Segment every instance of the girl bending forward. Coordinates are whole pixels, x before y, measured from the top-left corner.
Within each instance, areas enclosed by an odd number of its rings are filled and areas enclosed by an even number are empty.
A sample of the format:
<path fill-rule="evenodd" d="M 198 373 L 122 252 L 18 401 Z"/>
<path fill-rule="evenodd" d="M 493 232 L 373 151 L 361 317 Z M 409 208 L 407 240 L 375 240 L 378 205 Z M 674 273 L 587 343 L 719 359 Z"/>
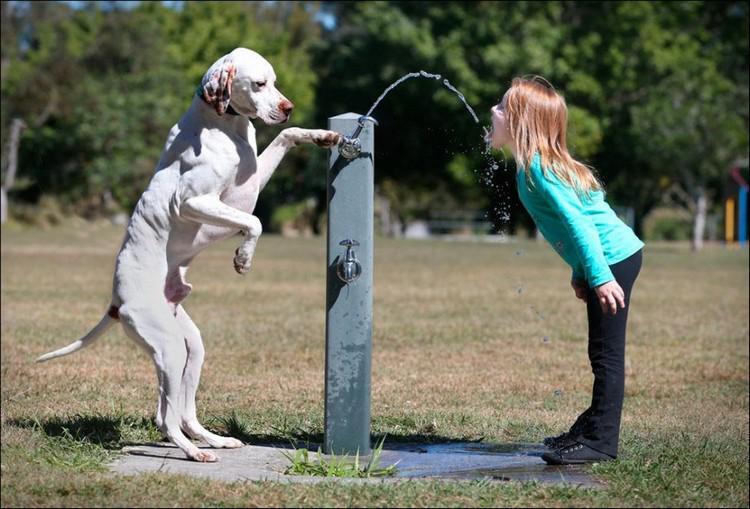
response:
<path fill-rule="evenodd" d="M 500 103 L 491 109 L 493 130 L 486 136 L 493 148 L 509 147 L 517 164 L 517 186 L 520 199 L 543 236 L 572 269 L 571 284 L 576 297 L 587 303 L 589 340 L 588 353 L 594 377 L 591 406 L 580 414 L 569 430 L 556 437 L 547 437 L 544 442 L 551 450 L 541 456 L 549 464 L 576 464 L 611 460 L 617 457 L 625 377 L 624 365 L 626 326 L 631 290 L 641 268 L 643 243 L 616 215 L 605 201 L 602 185 L 588 167 L 572 158 L 566 144 L 567 110 L 564 99 L 541 77 L 515 78 Z"/>

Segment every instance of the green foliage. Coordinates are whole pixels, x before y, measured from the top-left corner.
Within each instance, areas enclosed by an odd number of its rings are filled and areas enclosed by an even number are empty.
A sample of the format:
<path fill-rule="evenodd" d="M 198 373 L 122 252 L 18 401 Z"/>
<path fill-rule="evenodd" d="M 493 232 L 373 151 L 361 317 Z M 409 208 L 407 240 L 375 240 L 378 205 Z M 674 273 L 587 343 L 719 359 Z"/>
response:
<path fill-rule="evenodd" d="M 682 210 L 671 208 L 657 208 L 652 211 L 644 221 L 643 233 L 646 240 L 666 240 L 670 241 L 677 240 L 682 241 L 691 239 L 692 222 L 689 213 Z"/>
<path fill-rule="evenodd" d="M 280 231 L 287 227 L 291 227 L 297 230 L 304 230 L 310 227 L 315 208 L 315 199 L 309 199 L 303 201 L 290 203 L 277 206 L 273 212 L 270 224 L 272 230 Z"/>
<path fill-rule="evenodd" d="M 392 210 L 403 219 L 428 216 L 429 210 L 455 207 L 521 210 L 513 189 L 513 172 L 498 172 L 486 179 L 482 170 L 488 166 L 480 127 L 490 124 L 487 112 L 517 75 L 541 74 L 563 93 L 569 107 L 569 146 L 575 156 L 596 168 L 613 200 L 636 208 L 636 229 L 650 210 L 660 204 L 664 178 L 689 194 L 703 188 L 713 197 L 719 196 L 727 163 L 748 153 L 748 4 L 743 2 L 386 2 L 184 2 L 181 8 L 170 8 L 159 2 L 142 2 L 125 10 L 108 3 L 83 3 L 78 9 L 56 2 L 4 2 L 2 13 L 2 139 L 13 118 L 22 117 L 29 126 L 22 139 L 18 176 L 29 184 L 10 198 L 35 204 L 42 195 L 53 195 L 80 214 L 94 215 L 106 208 L 109 194 L 122 209 L 130 210 L 150 178 L 168 131 L 185 110 L 204 71 L 219 56 L 241 45 L 258 51 L 274 64 L 280 88 L 296 105 L 292 124 L 323 129 L 328 117 L 347 111 L 365 112 L 388 85 L 406 73 L 421 70 L 441 74 L 459 89 L 481 118 L 477 125 L 454 94 L 434 80 L 408 79 L 378 106 L 376 185 L 391 198 Z M 266 223 L 277 207 L 313 198 L 318 204 L 308 219 L 315 230 L 324 211 L 326 152 L 312 146 L 292 150 L 263 193 L 257 212 Z M 335 28 L 325 31 L 314 17 L 321 9 L 335 18 Z M 280 128 L 258 128 L 258 145 L 262 150 Z"/>
<path fill-rule="evenodd" d="M 160 3 L 144 2 L 129 11 L 92 3 L 76 11 L 62 4 L 26 4 L 18 1 L 15 7 L 4 7 L 3 23 L 18 29 L 3 36 L 3 60 L 8 52 L 8 71 L 2 81 L 3 127 L 17 116 L 31 120 L 22 140 L 19 158 L 19 175 L 30 182 L 18 197 L 35 203 L 42 194 L 54 194 L 82 215 L 94 215 L 106 207 L 104 195 L 109 195 L 123 208 L 130 211 L 153 173 L 168 131 L 186 109 L 205 70 L 218 57 L 240 46 L 253 48 L 274 63 L 280 89 L 295 102 L 295 123 L 305 123 L 312 115 L 316 77 L 311 68 L 309 52 L 305 49 L 318 28 L 303 5 L 272 5 L 217 2 L 199 3 L 187 2 L 182 10 L 169 9 Z M 259 145 L 264 146 L 276 132 L 269 129 L 259 131 Z M 306 160 L 292 157 L 287 164 L 304 167 Z M 292 30 L 279 29 L 287 24 Z"/>
<path fill-rule="evenodd" d="M 43 229 L 63 223 L 66 214 L 59 202 L 54 196 L 48 195 L 42 195 L 36 205 L 21 203 L 14 208 L 14 216 L 19 222 L 32 225 Z"/>
<path fill-rule="evenodd" d="M 594 158 L 602 141 L 603 131 L 600 120 L 589 112 L 572 105 L 569 109 L 569 119 L 568 146 L 573 156 L 584 161 L 589 161 Z"/>
<path fill-rule="evenodd" d="M 396 464 L 385 467 L 380 467 L 379 462 L 385 438 L 384 436 L 371 453 L 367 464 L 360 466 L 360 456 L 358 451 L 353 460 L 347 456 L 337 456 L 333 453 L 326 458 L 318 447 L 317 460 L 311 460 L 309 452 L 306 448 L 296 449 L 293 454 L 285 452 L 283 454 L 291 463 L 284 473 L 288 475 L 301 475 L 331 477 L 344 477 L 365 478 L 393 476 L 396 471 Z"/>
<path fill-rule="evenodd" d="M 339 24 L 321 54 L 323 80 L 330 89 L 319 92 L 322 111 L 364 111 L 385 86 L 403 74 L 421 69 L 442 74 L 462 91 L 481 116 L 480 123 L 488 123 L 487 109 L 499 99 L 514 76 L 540 73 L 565 95 L 569 108 L 569 145 L 575 156 L 592 165 L 603 178 L 614 200 L 637 207 L 637 223 L 661 200 L 661 190 L 655 185 L 661 175 L 679 173 L 680 180 L 694 178 L 718 190 L 719 182 L 712 178 L 726 169 L 726 161 L 747 152 L 747 6 L 739 3 L 549 2 L 462 3 L 446 2 L 363 2 L 332 5 Z M 453 183 L 450 192 L 458 201 L 482 207 L 482 201 L 466 185 L 455 185 L 457 167 L 454 153 L 463 154 L 469 167 L 480 168 L 484 165 L 476 126 L 453 95 L 435 83 L 406 82 L 379 105 L 373 116 L 379 119 L 377 180 L 394 182 L 412 194 L 425 189 L 431 196 L 421 211 L 441 204 L 440 183 Z M 714 139 L 691 145 L 699 128 L 679 123 L 680 113 L 669 109 L 680 88 L 689 96 L 704 97 L 698 117 L 704 112 L 714 118 L 706 124 L 720 133 Z M 655 136 L 644 123 L 644 117 L 668 126 L 664 135 Z M 493 210 L 514 198 L 485 192 Z M 512 176 L 496 175 L 494 185 L 512 184 Z M 691 165 L 676 163 L 687 146 Z M 472 188 L 481 189 L 484 185 L 475 179 Z M 734 30 L 723 29 L 722 17 Z M 420 215 L 419 209 L 402 215 Z"/>

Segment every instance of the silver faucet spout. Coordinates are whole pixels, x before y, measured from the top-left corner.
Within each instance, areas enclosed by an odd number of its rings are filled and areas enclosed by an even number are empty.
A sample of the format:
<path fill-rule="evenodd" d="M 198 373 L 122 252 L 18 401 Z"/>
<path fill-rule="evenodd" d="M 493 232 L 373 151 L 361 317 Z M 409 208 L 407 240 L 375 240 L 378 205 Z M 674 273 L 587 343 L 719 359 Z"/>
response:
<path fill-rule="evenodd" d="M 357 121 L 358 126 L 350 137 L 342 136 L 339 143 L 339 153 L 347 159 L 353 159 L 359 156 L 361 152 L 361 143 L 358 137 L 368 121 L 372 122 L 375 126 L 379 125 L 376 119 L 370 116 L 366 116 L 362 115 Z"/>
<path fill-rule="evenodd" d="M 374 117 L 370 116 L 361 116 L 358 120 L 358 122 L 359 126 L 364 127 L 364 122 L 367 121 L 373 122 L 376 127 L 380 124 L 378 122 Z"/>

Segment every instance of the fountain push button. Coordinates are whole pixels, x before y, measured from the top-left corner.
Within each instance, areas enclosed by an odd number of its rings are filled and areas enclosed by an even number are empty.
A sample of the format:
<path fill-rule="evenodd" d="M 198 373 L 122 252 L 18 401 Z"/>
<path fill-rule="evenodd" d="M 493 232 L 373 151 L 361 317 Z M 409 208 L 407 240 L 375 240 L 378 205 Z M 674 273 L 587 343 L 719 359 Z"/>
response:
<path fill-rule="evenodd" d="M 337 265 L 337 274 L 340 280 L 348 285 L 358 279 L 362 272 L 362 268 L 352 247 L 361 245 L 356 240 L 350 239 L 345 240 L 341 241 L 339 245 L 346 246 L 347 250 L 344 258 L 339 261 Z"/>

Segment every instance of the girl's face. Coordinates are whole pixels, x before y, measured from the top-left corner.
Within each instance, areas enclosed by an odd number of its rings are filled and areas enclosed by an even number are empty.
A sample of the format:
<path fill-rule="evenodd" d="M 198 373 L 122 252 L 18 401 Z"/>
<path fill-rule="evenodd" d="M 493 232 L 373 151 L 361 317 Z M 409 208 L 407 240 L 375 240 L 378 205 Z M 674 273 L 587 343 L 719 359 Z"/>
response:
<path fill-rule="evenodd" d="M 491 147 L 495 149 L 500 149 L 505 146 L 511 145 L 512 141 L 512 137 L 509 128 L 505 114 L 506 94 L 500 103 L 495 106 L 490 110 L 492 123 L 492 131 L 485 136 L 485 141 L 489 142 Z"/>

